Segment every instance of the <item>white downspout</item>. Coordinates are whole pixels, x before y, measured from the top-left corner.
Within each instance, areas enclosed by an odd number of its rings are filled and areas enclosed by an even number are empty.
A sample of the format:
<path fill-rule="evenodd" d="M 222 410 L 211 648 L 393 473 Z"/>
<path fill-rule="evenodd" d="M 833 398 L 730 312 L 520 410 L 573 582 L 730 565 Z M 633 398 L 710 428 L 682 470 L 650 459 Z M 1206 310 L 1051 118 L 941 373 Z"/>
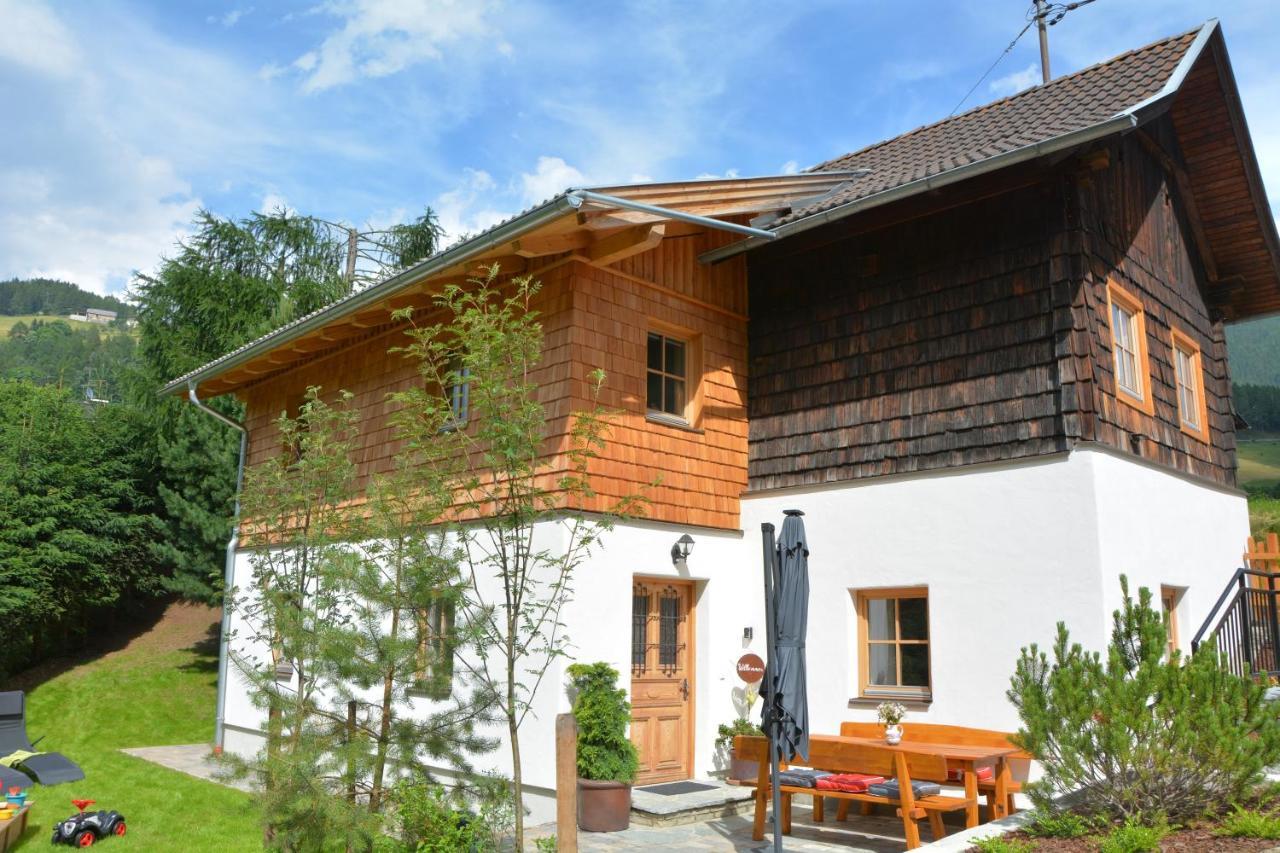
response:
<path fill-rule="evenodd" d="M 247 443 L 247 431 L 243 425 L 207 406 L 197 397 L 195 381 L 188 381 L 188 398 L 198 409 L 240 433 L 240 443 L 234 499 L 233 524 L 226 550 L 224 573 L 224 588 L 219 645 L 218 679 L 214 744 L 213 748 L 214 754 L 221 754 L 224 742 L 225 699 L 227 687 L 228 654 L 231 601 L 230 597 L 233 585 L 235 561 L 238 539 L 240 516 L 240 498 L 243 482 Z"/>

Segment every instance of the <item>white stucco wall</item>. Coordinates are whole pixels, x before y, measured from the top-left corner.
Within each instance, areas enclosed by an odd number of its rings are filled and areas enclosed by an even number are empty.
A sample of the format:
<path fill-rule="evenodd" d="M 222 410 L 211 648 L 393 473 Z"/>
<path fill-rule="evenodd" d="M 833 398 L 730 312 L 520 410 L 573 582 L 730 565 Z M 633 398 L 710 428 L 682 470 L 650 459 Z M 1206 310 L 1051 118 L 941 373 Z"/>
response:
<path fill-rule="evenodd" d="M 718 770 L 713 744 L 717 725 L 737 717 L 741 691 L 734 664 L 746 650 L 765 656 L 760 524 L 768 520 L 780 528 L 785 508 L 803 509 L 810 545 L 809 700 L 814 731 L 835 732 L 843 719 L 873 720 L 875 702 L 859 701 L 853 589 L 928 585 L 934 701 L 911 706 L 908 719 L 1009 730 L 1017 727 L 1016 715 L 1004 695 L 1021 646 L 1050 643 L 1061 619 L 1088 648 L 1101 648 L 1109 636 L 1111 612 L 1119 602 L 1118 574 L 1127 572 L 1134 587 L 1167 584 L 1188 588 L 1177 614 L 1184 647 L 1236 566 L 1248 528 L 1244 496 L 1103 451 L 1082 449 L 1055 457 L 751 496 L 742 503 L 743 534 L 637 521 L 615 527 L 576 574 L 574 598 L 564 611 L 572 659 L 612 663 L 629 686 L 632 582 L 635 575 L 692 579 L 696 582 L 695 777 Z M 535 822 L 554 818 L 554 718 L 570 708 L 563 675 L 564 659 L 548 673 L 522 732 L 525 773 Z M 228 750 L 254 751 L 260 723 L 232 666 L 226 713 Z M 684 532 L 694 536 L 694 549 L 685 566 L 673 566 L 670 547 Z M 477 767 L 510 774 L 509 753 L 504 748 L 478 759 Z M 549 527 L 538 534 L 543 545 L 553 547 L 562 533 Z M 238 583 L 251 570 L 247 553 L 237 560 Z M 746 627 L 753 628 L 753 641 L 742 639 Z"/>

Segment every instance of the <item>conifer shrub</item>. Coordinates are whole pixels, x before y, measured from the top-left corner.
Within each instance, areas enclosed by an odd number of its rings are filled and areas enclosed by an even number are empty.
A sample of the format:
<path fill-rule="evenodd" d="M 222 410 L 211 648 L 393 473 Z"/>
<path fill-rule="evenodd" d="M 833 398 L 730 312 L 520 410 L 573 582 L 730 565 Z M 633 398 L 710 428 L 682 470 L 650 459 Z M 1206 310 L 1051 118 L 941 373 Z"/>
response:
<path fill-rule="evenodd" d="M 567 669 L 577 694 L 572 705 L 578 728 L 577 760 L 579 777 L 599 781 L 633 782 L 638 769 L 638 753 L 626 734 L 631 715 L 631 706 L 624 690 L 617 687 L 618 672 L 606 663 L 573 664 Z"/>
<path fill-rule="evenodd" d="M 1122 576 L 1123 605 L 1114 615 L 1111 641 L 1105 655 L 1087 651 L 1071 641 L 1066 626 L 1060 622 L 1051 657 L 1034 645 L 1023 649 L 1008 694 L 1023 723 L 1014 740 L 1040 762 L 1044 775 L 1025 790 L 1040 811 L 1058 811 L 1057 799 L 1071 793 L 1071 809 L 1086 818 L 1151 825 L 1221 813 L 1263 781 L 1265 768 L 1280 761 L 1280 703 L 1264 702 L 1262 685 L 1229 673 L 1210 642 L 1188 657 L 1167 652 L 1164 616 L 1152 607 L 1152 592 L 1142 587 L 1135 602 Z"/>

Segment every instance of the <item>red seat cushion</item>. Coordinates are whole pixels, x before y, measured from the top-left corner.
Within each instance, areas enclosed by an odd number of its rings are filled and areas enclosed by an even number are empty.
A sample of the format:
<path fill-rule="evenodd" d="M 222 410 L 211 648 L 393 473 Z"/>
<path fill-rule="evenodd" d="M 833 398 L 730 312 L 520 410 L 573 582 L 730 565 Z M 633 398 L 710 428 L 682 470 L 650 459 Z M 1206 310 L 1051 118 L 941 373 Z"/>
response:
<path fill-rule="evenodd" d="M 977 780 L 980 782 L 991 781 L 994 777 L 994 768 L 990 767 L 979 767 L 976 772 Z M 950 769 L 947 774 L 947 781 L 952 782 L 963 782 L 964 776 L 964 771 L 960 769 Z"/>
<path fill-rule="evenodd" d="M 854 773 L 852 774 L 835 774 L 818 779 L 815 786 L 819 789 L 842 792 L 857 793 L 864 793 L 870 785 L 883 783 L 885 780 L 883 776 Z"/>

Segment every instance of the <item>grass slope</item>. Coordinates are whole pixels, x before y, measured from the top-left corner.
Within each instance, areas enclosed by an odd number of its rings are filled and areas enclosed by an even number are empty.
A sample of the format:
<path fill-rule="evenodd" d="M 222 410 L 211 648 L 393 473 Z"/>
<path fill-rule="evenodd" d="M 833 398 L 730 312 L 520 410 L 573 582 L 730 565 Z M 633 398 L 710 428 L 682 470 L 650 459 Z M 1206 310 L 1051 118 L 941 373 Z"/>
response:
<path fill-rule="evenodd" d="M 1239 480 L 1243 486 L 1274 486 L 1280 483 L 1280 441 L 1273 440 L 1240 441 L 1238 446 Z"/>
<path fill-rule="evenodd" d="M 85 781 L 48 788 L 37 786 L 32 793 L 31 825 L 17 851 L 48 849 L 53 824 L 74 812 L 71 798 L 95 798 L 98 808 L 115 809 L 125 814 L 129 829 L 126 841 L 106 840 L 104 848 L 155 851 L 260 851 L 261 835 L 251 795 L 158 766 L 118 752 L 123 747 L 208 743 L 211 739 L 215 705 L 216 645 L 207 639 L 218 611 L 189 605 L 172 605 L 156 625 L 121 648 L 43 679 L 42 672 L 18 677 L 19 687 L 41 680 L 28 694 L 28 726 L 32 736 L 47 735 L 38 747 L 67 754 L 84 768 Z"/>
<path fill-rule="evenodd" d="M 82 321 L 74 321 L 64 317 L 49 315 L 0 315 L 0 337 L 7 337 L 11 329 L 20 322 L 30 326 L 34 320 L 38 320 L 46 323 L 56 321 L 64 322 L 73 328 L 84 329 L 97 328 L 106 333 L 115 331 L 108 326 Z"/>

